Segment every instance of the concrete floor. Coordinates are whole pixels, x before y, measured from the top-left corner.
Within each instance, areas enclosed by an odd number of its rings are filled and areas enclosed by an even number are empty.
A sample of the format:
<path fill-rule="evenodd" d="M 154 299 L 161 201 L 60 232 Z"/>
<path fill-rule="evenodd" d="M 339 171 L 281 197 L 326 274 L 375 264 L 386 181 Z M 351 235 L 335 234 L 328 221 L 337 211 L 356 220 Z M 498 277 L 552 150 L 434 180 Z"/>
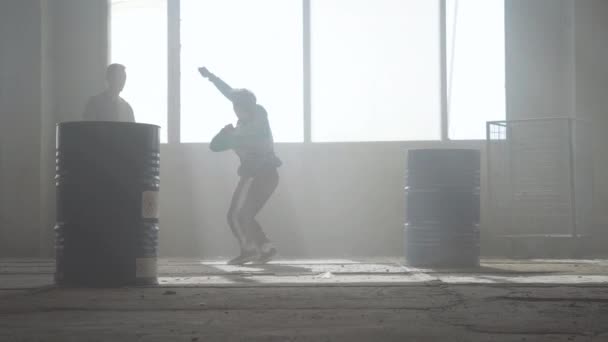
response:
<path fill-rule="evenodd" d="M 608 261 L 602 260 L 485 260 L 479 270 L 456 270 L 416 269 L 403 266 L 400 260 L 387 258 L 372 260 L 297 260 L 276 262 L 265 266 L 238 267 L 225 265 L 221 262 L 186 259 L 163 260 L 159 262 L 160 286 L 111 289 L 60 289 L 52 286 L 53 260 L 0 260 L 0 341 L 608 341 Z"/>

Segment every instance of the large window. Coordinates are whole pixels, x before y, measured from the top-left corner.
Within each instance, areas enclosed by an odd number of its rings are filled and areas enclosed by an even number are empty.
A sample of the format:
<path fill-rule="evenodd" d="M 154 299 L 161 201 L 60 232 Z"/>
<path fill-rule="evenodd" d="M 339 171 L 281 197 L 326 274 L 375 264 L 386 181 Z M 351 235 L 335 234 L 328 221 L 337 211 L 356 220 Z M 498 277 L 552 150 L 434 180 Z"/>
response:
<path fill-rule="evenodd" d="M 206 66 L 233 87 L 250 89 L 255 93 L 259 103 L 267 109 L 276 141 L 299 142 L 303 140 L 302 19 L 302 0 L 181 0 L 181 142 L 208 141 L 221 127 L 236 120 L 231 104 L 207 81 L 202 78 L 196 70 L 201 66 Z"/>
<path fill-rule="evenodd" d="M 319 0 L 312 2 L 311 18 L 312 122 L 312 141 L 428 140 L 440 138 L 440 109 L 439 2 L 426 0 Z"/>
<path fill-rule="evenodd" d="M 454 139 L 483 139 L 485 135 L 485 121 L 505 120 L 506 111 L 505 104 L 505 49 L 504 26 L 504 0 L 447 0 L 446 4 L 447 54 L 447 96 L 449 124 L 449 138 Z"/>
<path fill-rule="evenodd" d="M 133 105 L 137 121 L 158 124 L 163 128 L 163 142 L 208 142 L 221 127 L 236 120 L 231 105 L 212 85 L 198 74 L 197 67 L 206 66 L 232 86 L 251 89 L 268 112 L 276 142 L 393 141 L 455 139 L 480 139 L 484 137 L 485 121 L 505 119 L 504 58 L 504 0 L 111 0 L 111 61 L 127 65 L 128 79 L 123 96 Z"/>
<path fill-rule="evenodd" d="M 161 126 L 161 141 L 167 142 L 167 11 L 166 0 L 111 0 L 111 38 L 110 58 L 111 62 L 125 64 L 127 73 L 127 82 L 122 95 L 133 107 L 136 122 L 155 124 Z"/>

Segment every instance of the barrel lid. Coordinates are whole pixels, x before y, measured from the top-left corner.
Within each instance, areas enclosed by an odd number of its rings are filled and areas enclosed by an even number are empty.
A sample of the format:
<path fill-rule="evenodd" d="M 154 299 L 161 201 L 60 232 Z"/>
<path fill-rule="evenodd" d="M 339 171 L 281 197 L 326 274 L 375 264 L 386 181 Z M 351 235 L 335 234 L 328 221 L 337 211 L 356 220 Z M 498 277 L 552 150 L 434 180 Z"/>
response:
<path fill-rule="evenodd" d="M 476 159 L 474 160 L 479 160 L 481 153 L 480 149 L 442 149 L 430 148 L 426 149 L 407 149 L 408 159 L 416 159 L 422 162 L 440 162 L 457 160 L 460 158 L 464 158 L 467 160 Z"/>

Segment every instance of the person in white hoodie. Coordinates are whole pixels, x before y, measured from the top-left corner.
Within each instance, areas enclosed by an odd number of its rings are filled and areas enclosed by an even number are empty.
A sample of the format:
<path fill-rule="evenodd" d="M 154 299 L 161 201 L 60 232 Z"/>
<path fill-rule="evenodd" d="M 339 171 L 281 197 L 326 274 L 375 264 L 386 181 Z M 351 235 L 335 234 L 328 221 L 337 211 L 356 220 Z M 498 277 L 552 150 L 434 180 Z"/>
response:
<path fill-rule="evenodd" d="M 227 263 L 238 265 L 250 262 L 259 263 L 265 263 L 269 261 L 276 255 L 277 251 L 264 232 L 256 217 L 275 190 L 279 181 L 279 177 L 277 169 L 282 163 L 274 153 L 274 142 L 266 110 L 258 104 L 255 96 L 251 91 L 244 89 L 234 89 L 203 66 L 199 71 L 202 76 L 210 80 L 225 97 L 232 102 L 234 111 L 238 119 L 236 127 L 231 124 L 225 126 L 212 140 L 210 144 L 210 149 L 215 152 L 233 150 L 241 160 L 238 172 L 240 179 L 233 195 L 230 208 L 227 216 L 229 225 L 240 246 L 241 254 Z"/>

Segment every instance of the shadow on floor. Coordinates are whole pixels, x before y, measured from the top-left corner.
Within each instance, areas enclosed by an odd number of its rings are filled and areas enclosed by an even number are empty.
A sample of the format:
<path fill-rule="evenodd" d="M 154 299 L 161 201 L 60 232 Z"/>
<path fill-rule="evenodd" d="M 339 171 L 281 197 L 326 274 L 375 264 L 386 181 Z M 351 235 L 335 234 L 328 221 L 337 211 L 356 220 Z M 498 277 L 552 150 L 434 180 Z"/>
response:
<path fill-rule="evenodd" d="M 432 268 L 429 273 L 459 273 L 472 274 L 477 275 L 477 274 L 500 275 L 543 275 L 561 273 L 556 271 L 520 270 L 515 270 L 484 266 L 473 268 Z"/>

